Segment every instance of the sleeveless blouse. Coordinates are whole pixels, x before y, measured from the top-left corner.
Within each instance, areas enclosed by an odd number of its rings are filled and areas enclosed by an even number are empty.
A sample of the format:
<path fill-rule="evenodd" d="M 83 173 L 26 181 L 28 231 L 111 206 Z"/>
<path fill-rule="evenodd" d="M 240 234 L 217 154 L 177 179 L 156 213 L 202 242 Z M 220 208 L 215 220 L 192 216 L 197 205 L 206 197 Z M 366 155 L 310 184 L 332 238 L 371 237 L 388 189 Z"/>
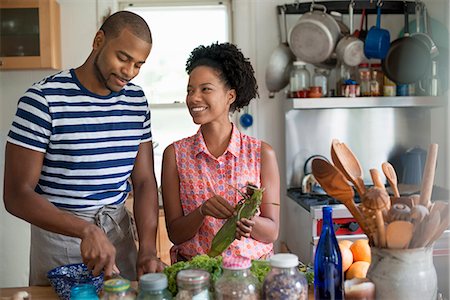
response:
<path fill-rule="evenodd" d="M 235 206 L 242 198 L 232 187 L 245 191 L 243 187 L 251 182 L 260 188 L 261 141 L 239 132 L 233 123 L 232 135 L 227 149 L 220 157 L 216 158 L 209 152 L 200 130 L 195 135 L 178 141 L 174 143 L 176 162 L 180 183 L 180 199 L 184 215 L 188 215 L 204 202 L 216 194 L 227 200 L 230 205 Z M 209 250 L 213 239 L 215 235 L 227 220 L 206 216 L 197 234 L 191 239 L 179 245 L 174 245 L 171 250 L 172 263 L 177 261 L 177 256 L 189 259 L 198 254 L 206 254 Z M 273 254 L 273 243 L 269 244 L 243 237 L 239 240 L 235 240 L 228 249 L 223 252 L 222 256 L 241 256 L 253 259 L 265 258 Z"/>

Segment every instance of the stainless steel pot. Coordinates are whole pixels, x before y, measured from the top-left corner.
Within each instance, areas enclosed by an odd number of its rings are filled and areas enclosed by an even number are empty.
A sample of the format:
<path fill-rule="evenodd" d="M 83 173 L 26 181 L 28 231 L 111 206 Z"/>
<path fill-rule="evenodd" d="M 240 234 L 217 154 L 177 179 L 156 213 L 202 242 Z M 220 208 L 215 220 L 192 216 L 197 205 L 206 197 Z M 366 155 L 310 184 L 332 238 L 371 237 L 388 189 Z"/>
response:
<path fill-rule="evenodd" d="M 292 64 L 295 59 L 295 57 L 290 48 L 287 42 L 287 29 L 285 11 L 284 6 L 281 12 L 284 24 L 284 36 L 281 28 L 280 21 L 279 23 L 279 27 L 281 38 L 281 42 L 277 47 L 272 53 L 267 66 L 265 76 L 266 85 L 270 93 L 268 97 L 273 98 L 275 93 L 279 91 L 285 87 L 289 82 L 289 77 Z"/>
<path fill-rule="evenodd" d="M 353 17 L 354 1 L 351 1 L 349 5 L 349 23 L 350 33 L 339 40 L 335 51 L 337 55 L 338 60 L 349 66 L 356 66 L 360 64 L 365 57 L 364 54 L 364 42 L 357 37 L 353 35 Z"/>
<path fill-rule="evenodd" d="M 292 51 L 300 60 L 313 64 L 325 62 L 332 54 L 340 37 L 340 28 L 336 20 L 330 15 L 326 13 L 326 7 L 323 5 L 315 4 L 312 2 L 310 11 L 301 16 L 290 32 L 290 47 Z"/>

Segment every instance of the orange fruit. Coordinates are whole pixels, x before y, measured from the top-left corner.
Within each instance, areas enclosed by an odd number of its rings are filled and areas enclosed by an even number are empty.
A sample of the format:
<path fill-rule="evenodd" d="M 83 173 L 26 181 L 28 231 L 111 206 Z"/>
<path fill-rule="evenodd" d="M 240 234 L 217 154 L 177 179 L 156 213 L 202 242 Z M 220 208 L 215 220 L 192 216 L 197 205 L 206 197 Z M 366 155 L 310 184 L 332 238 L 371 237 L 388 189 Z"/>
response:
<path fill-rule="evenodd" d="M 339 246 L 342 258 L 342 266 L 343 272 L 347 271 L 347 270 L 353 262 L 353 255 L 349 247 L 348 247 L 344 244 L 339 243 Z"/>
<path fill-rule="evenodd" d="M 347 247 L 345 248 L 350 248 L 350 246 L 354 243 L 350 240 L 339 240 L 338 242 L 340 246 L 342 246 L 340 245 Z"/>
<path fill-rule="evenodd" d="M 358 261 L 364 261 L 370 263 L 371 261 L 371 250 L 367 240 L 365 239 L 359 239 L 355 241 L 354 241 L 350 247 L 350 249 L 353 255 L 353 259 L 355 262 Z"/>
<path fill-rule="evenodd" d="M 355 261 L 348 269 L 345 274 L 346 280 L 352 279 L 355 278 L 366 278 L 366 276 L 370 263 L 365 261 Z"/>

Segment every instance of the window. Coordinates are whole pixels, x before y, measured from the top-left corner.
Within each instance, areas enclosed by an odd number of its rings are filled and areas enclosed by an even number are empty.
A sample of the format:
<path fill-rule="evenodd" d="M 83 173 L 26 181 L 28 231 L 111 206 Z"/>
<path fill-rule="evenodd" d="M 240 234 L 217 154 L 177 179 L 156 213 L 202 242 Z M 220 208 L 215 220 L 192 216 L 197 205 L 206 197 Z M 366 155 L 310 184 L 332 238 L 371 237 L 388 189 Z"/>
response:
<path fill-rule="evenodd" d="M 193 122 L 185 105 L 186 89 L 188 78 L 185 68 L 186 61 L 191 51 L 199 45 L 208 45 L 214 42 L 225 42 L 230 41 L 231 29 L 231 10 L 229 1 L 162 1 L 119 1 L 120 9 L 131 11 L 140 15 L 147 21 L 152 32 L 153 44 L 151 54 L 141 69 L 140 74 L 132 81 L 143 88 L 151 107 L 152 123 L 152 131 L 154 143 L 158 145 L 155 149 L 155 172 L 159 186 L 162 161 L 162 155 L 165 148 L 174 141 L 195 134 L 198 128 Z"/>

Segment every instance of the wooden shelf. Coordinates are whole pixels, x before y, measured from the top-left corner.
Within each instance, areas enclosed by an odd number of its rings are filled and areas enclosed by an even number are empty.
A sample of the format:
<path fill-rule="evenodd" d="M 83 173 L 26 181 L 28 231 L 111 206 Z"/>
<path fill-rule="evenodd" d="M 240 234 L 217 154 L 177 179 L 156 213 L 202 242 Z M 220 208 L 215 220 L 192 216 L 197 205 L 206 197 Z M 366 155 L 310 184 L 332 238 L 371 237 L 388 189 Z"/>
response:
<path fill-rule="evenodd" d="M 417 108 L 424 107 L 422 108 L 444 107 L 448 101 L 443 97 L 417 96 L 407 96 L 405 97 L 357 97 L 353 98 L 341 97 L 319 98 L 290 98 L 285 100 L 285 110 L 298 109 L 322 109 L 357 108 L 379 108 L 383 107 L 402 108 Z"/>

